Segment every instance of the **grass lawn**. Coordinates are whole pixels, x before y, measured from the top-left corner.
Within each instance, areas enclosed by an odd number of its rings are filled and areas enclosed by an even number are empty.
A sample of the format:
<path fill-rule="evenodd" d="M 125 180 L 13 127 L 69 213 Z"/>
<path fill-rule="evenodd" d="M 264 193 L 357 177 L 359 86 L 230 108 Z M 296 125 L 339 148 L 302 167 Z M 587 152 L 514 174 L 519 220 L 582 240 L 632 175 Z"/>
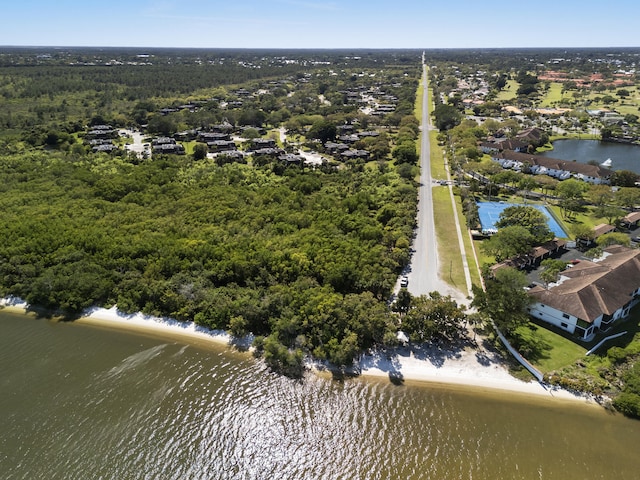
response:
<path fill-rule="evenodd" d="M 283 145 L 280 137 L 280 133 L 278 129 L 272 129 L 267 132 L 267 138 L 269 138 L 273 139 L 276 143 L 278 147 L 283 148 Z"/>
<path fill-rule="evenodd" d="M 436 228 L 439 254 L 441 261 L 441 277 L 448 283 L 464 292 L 467 288 L 455 222 L 451 222 L 453 212 L 449 188 L 439 187 L 432 190 L 433 199 L 434 221 Z M 431 149 L 430 153 L 431 169 L 431 174 L 434 179 L 447 179 L 442 148 L 438 144 L 437 140 L 438 130 L 430 130 L 429 134 Z M 472 281 L 475 285 L 481 283 L 472 249 L 472 245 L 466 229 L 465 220 L 460 203 L 456 196 L 456 205 L 461 226 L 466 253 Z M 417 118 L 421 118 L 422 106 L 422 88 L 419 88 L 415 111 Z M 428 111 L 430 115 L 434 108 L 432 90 L 429 97 Z M 446 270 L 451 270 L 450 274 Z"/>
<path fill-rule="evenodd" d="M 551 107 L 562 100 L 563 100 L 562 89 L 562 84 L 558 82 L 552 82 L 549 89 L 541 100 L 540 105 L 542 107 Z"/>
<path fill-rule="evenodd" d="M 555 217 L 561 224 L 564 229 L 570 234 L 572 225 L 583 223 L 588 226 L 594 227 L 600 224 L 605 224 L 609 221 L 605 218 L 594 216 L 592 208 L 587 207 L 584 212 L 575 214 L 575 215 L 571 220 L 563 217 L 559 206 L 553 205 L 547 205 L 553 212 Z"/>
<path fill-rule="evenodd" d="M 437 129 L 429 131 L 429 135 L 431 150 L 431 174 L 433 179 L 438 180 L 446 180 L 446 170 L 444 165 L 444 161 L 443 150 L 438 144 L 437 137 L 438 133 Z"/>
<path fill-rule="evenodd" d="M 195 145 L 199 142 L 195 141 L 189 141 L 185 142 L 181 142 L 185 149 L 185 154 L 190 155 L 194 154 L 194 149 Z"/>
<path fill-rule="evenodd" d="M 469 267 L 472 284 L 477 285 L 481 285 L 479 270 L 475 258 L 473 250 L 473 244 L 468 232 L 462 207 L 458 196 L 456 196 L 456 207 L 463 237 L 464 246 L 467 258 L 468 267 Z"/>
<path fill-rule="evenodd" d="M 572 371 L 577 372 L 584 369 L 584 373 L 595 377 L 599 377 L 598 369 L 602 367 L 611 367 L 611 361 L 606 354 L 611 347 L 619 347 L 635 354 L 640 351 L 640 340 L 637 336 L 640 332 L 640 309 L 637 305 L 626 320 L 615 325 L 607 333 L 600 332 L 593 341 L 586 344 L 581 344 L 573 340 L 568 333 L 553 327 L 543 327 L 532 322 L 527 326 L 517 331 L 527 338 L 539 341 L 546 346 L 542 354 L 535 358 L 528 358 L 535 366 L 545 373 L 565 368 L 565 371 Z M 595 352 L 589 356 L 585 355 L 588 350 L 592 348 L 604 338 L 626 331 L 626 335 L 607 341 Z M 581 360 L 581 366 L 576 365 L 577 360 Z"/>
<path fill-rule="evenodd" d="M 584 346 L 579 345 L 569 338 L 537 324 L 531 322 L 526 326 L 518 329 L 518 333 L 524 338 L 536 344 L 544 346 L 538 354 L 530 355 L 527 358 L 533 365 L 544 373 L 547 373 L 573 364 L 579 359 L 584 357 L 587 350 Z"/>
<path fill-rule="evenodd" d="M 496 97 L 496 101 L 510 100 L 516 98 L 516 93 L 519 87 L 519 83 L 514 80 L 508 80 L 504 88 L 500 91 Z"/>
<path fill-rule="evenodd" d="M 421 121 L 422 117 L 423 100 L 424 88 L 423 81 L 424 77 L 422 77 L 419 84 L 416 94 L 416 98 L 414 110 L 414 115 L 417 119 Z"/>
<path fill-rule="evenodd" d="M 433 198 L 434 220 L 436 226 L 436 230 L 438 245 L 438 251 L 440 259 L 440 275 L 443 280 L 462 291 L 466 291 L 466 283 L 455 223 L 451 221 L 453 217 L 453 212 L 448 188 L 442 187 L 433 188 Z"/>
<path fill-rule="evenodd" d="M 435 108 L 434 101 L 433 103 L 433 98 L 434 94 L 432 88 L 431 90 L 430 88 L 429 93 L 428 112 L 430 116 L 432 114 Z"/>
<path fill-rule="evenodd" d="M 492 264 L 496 263 L 495 257 L 485 254 L 482 249 L 483 240 L 473 240 L 474 247 L 476 251 L 478 258 L 478 262 L 481 267 L 487 264 L 493 265 Z"/>

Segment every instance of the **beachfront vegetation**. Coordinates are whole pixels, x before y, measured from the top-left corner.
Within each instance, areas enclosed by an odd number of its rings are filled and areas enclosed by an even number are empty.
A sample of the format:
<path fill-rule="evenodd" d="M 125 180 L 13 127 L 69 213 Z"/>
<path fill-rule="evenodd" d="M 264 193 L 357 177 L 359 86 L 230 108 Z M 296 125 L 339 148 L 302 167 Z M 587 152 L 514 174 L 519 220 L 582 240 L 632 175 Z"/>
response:
<path fill-rule="evenodd" d="M 485 275 L 485 290 L 474 286 L 474 293 L 475 297 L 472 304 L 483 314 L 492 319 L 496 326 L 504 335 L 518 343 L 519 338 L 517 334 L 518 328 L 528 323 L 529 319 L 526 308 L 533 301 L 524 288 L 527 284 L 526 277 L 521 271 L 511 268 L 498 269 L 493 276 Z"/>
<path fill-rule="evenodd" d="M 412 296 L 406 289 L 402 289 L 392 308 L 402 315 L 401 329 L 408 335 L 411 341 L 421 343 L 434 339 L 448 341 L 454 341 L 463 337 L 466 332 L 463 327 L 463 323 L 466 318 L 466 314 L 464 308 L 460 306 L 449 296 L 444 296 L 437 292 L 432 292 L 428 295 Z"/>
<path fill-rule="evenodd" d="M 76 157 L 50 151 L 4 156 L 0 173 L 2 216 L 1 220 L 0 269 L 3 295 L 18 295 L 32 304 L 77 313 L 90 306 L 117 304 L 122 311 L 164 315 L 210 327 L 270 335 L 286 347 L 295 346 L 341 364 L 353 353 L 379 342 L 392 326 L 385 302 L 400 271 L 407 263 L 415 213 L 416 185 L 391 172 L 385 174 L 347 170 L 309 170 L 294 166 L 277 175 L 270 164 L 259 168 L 234 163 L 219 167 L 213 160 L 196 161 L 190 158 L 158 158 L 135 165 L 106 155 Z"/>

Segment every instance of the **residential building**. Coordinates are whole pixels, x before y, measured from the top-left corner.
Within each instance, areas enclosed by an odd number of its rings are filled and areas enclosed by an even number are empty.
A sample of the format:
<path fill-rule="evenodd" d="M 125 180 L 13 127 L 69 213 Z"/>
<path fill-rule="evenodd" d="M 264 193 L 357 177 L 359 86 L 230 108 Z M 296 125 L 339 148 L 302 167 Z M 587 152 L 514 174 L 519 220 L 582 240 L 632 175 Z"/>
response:
<path fill-rule="evenodd" d="M 550 284 L 547 288 L 537 285 L 529 290 L 529 294 L 533 297 L 534 301 L 529 310 L 531 316 L 573 334 L 581 340 L 590 341 L 597 332 L 606 330 L 615 322 L 628 316 L 632 307 L 640 303 L 640 249 L 632 249 L 618 245 L 606 247 L 602 258 L 592 261 L 582 261 L 561 272 L 558 282 Z"/>
<path fill-rule="evenodd" d="M 622 225 L 630 229 L 637 228 L 640 223 L 640 211 L 635 211 L 637 212 L 632 212 L 628 214 L 622 219 L 621 220 Z"/>
<path fill-rule="evenodd" d="M 577 162 L 567 161 L 534 155 L 506 150 L 505 151 L 492 153 L 492 160 L 502 164 L 510 161 L 514 164 L 519 164 L 528 166 L 530 172 L 534 174 L 545 174 L 560 180 L 564 180 L 572 177 L 593 184 L 609 184 L 613 171 L 598 165 L 585 164 Z"/>

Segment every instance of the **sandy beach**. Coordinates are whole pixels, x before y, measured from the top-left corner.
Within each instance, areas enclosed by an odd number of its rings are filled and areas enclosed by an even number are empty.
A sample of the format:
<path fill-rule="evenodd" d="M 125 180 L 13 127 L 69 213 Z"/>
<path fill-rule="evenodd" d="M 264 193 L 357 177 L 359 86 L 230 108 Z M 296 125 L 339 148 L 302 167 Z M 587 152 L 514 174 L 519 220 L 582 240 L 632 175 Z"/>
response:
<path fill-rule="evenodd" d="M 526 395 L 533 395 L 580 402 L 597 405 L 596 401 L 590 396 L 578 395 L 562 389 L 541 384 L 535 381 L 525 382 L 510 375 L 504 361 L 498 354 L 469 347 L 456 351 L 442 350 L 436 347 L 425 346 L 412 349 L 407 347 L 396 349 L 393 355 L 365 355 L 360 360 L 360 374 L 366 376 L 388 377 L 392 381 L 404 381 L 425 382 L 473 387 L 490 390 L 499 390 Z"/>
<path fill-rule="evenodd" d="M 509 374 L 504 361 L 495 353 L 484 350 L 467 347 L 463 349 L 451 350 L 429 345 L 398 348 L 390 352 L 361 356 L 353 371 L 364 376 L 385 377 L 394 382 L 412 381 L 464 386 L 495 390 L 500 390 L 529 395 L 543 396 L 598 405 L 593 398 L 586 396 L 580 396 L 564 390 L 543 385 L 536 382 L 524 382 L 513 377 Z M 232 338 L 225 332 L 213 330 L 198 326 L 193 323 L 186 323 L 166 318 L 159 318 L 141 314 L 124 314 L 113 307 L 109 309 L 101 308 L 93 308 L 83 314 L 75 323 L 126 330 L 171 339 L 206 344 L 231 345 Z M 28 306 L 24 301 L 14 298 L 5 298 L 0 300 L 0 305 L 8 311 L 23 313 L 28 312 Z M 243 345 L 248 346 L 252 340 L 247 338 Z"/>

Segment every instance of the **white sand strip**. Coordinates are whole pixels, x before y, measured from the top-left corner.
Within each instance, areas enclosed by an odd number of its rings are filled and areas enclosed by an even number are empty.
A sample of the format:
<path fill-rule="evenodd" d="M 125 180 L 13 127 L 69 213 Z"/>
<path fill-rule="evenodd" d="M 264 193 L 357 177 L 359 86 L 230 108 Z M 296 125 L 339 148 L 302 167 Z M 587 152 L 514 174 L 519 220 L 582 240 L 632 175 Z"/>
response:
<path fill-rule="evenodd" d="M 174 319 L 157 317 L 141 314 L 143 313 L 127 314 L 120 312 L 115 306 L 109 309 L 101 308 L 92 308 L 83 313 L 74 323 L 88 324 L 132 331 L 144 332 L 165 338 L 180 338 L 226 345 L 230 344 L 231 338 L 224 330 L 213 330 L 199 326 L 192 322 L 180 322 Z M 0 305 L 11 311 L 25 313 L 29 310 L 27 303 L 20 299 L 11 297 L 0 299 Z"/>
<path fill-rule="evenodd" d="M 484 352 L 481 356 L 477 356 L 478 350 L 468 349 L 457 353 L 450 358 L 442 358 L 442 352 L 430 354 L 428 350 L 420 352 L 420 359 L 405 349 L 400 349 L 397 354 L 390 357 L 386 355 L 365 356 L 360 360 L 361 374 L 367 376 L 387 377 L 392 379 L 469 386 L 483 389 L 502 390 L 523 394 L 550 397 L 598 405 L 594 398 L 587 395 L 578 395 L 562 389 L 549 386 L 544 386 L 536 381 L 526 382 L 517 379 L 510 375 L 503 361 L 497 355 Z"/>

